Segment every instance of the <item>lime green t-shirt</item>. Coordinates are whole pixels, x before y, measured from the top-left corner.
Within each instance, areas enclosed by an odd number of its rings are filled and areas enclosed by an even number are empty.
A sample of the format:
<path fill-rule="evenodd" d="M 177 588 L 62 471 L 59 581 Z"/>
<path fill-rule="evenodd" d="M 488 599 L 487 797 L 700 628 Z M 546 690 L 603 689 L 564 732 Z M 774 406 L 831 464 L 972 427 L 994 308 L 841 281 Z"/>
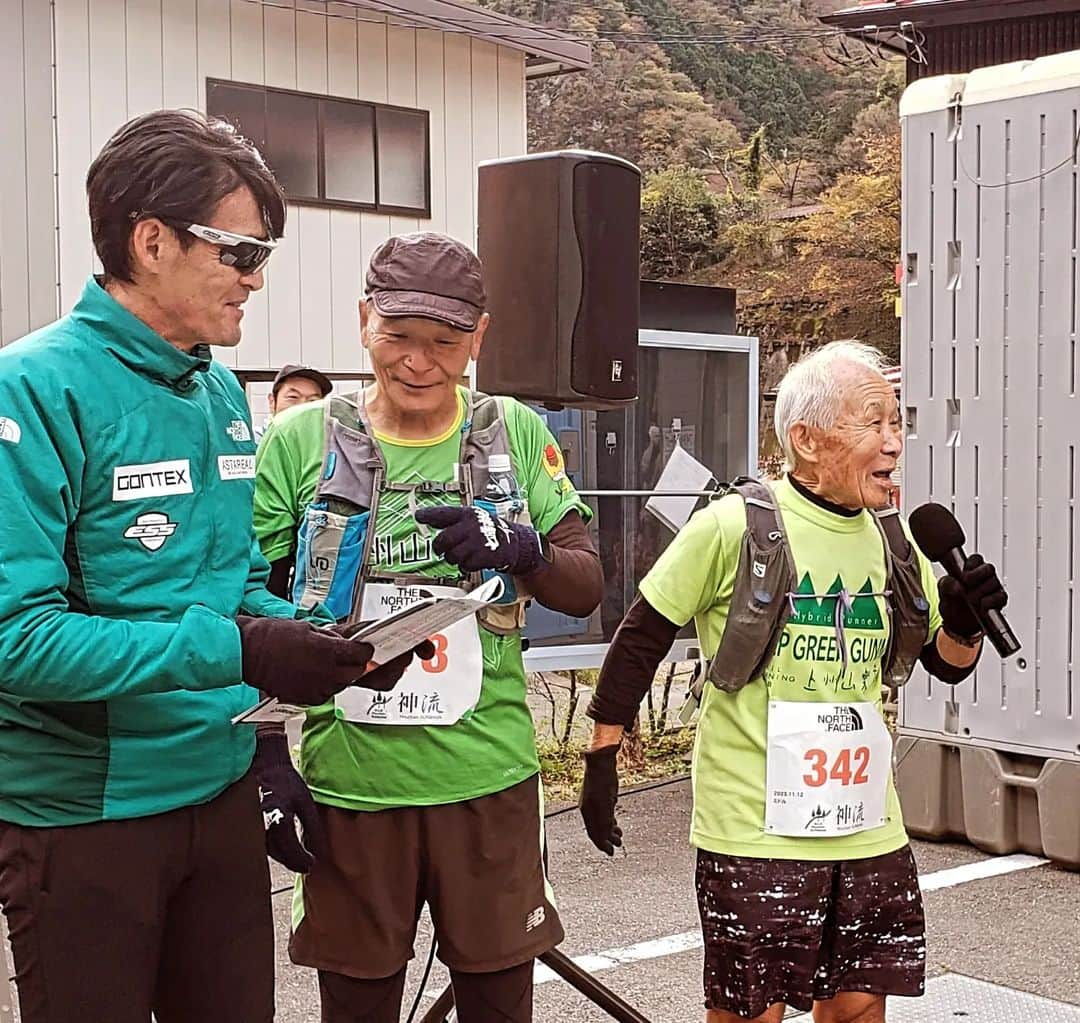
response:
<path fill-rule="evenodd" d="M 786 479 L 772 484 L 782 513 L 796 568 L 797 592 L 825 594 L 847 589 L 855 598 L 843 628 L 849 661 L 844 671 L 834 626 L 835 598 L 796 600 L 797 614 L 788 621 L 767 669 L 735 695 L 706 684 L 693 755 L 693 790 L 692 845 L 720 854 L 789 859 L 824 860 L 873 857 L 902 848 L 907 839 L 893 782 L 889 778 L 885 825 L 849 835 L 812 838 L 778 836 L 765 832 L 767 714 L 769 700 L 828 703 L 871 702 L 881 709 L 881 674 L 890 629 L 883 598 L 866 595 L 884 590 L 886 568 L 882 536 L 869 511 L 850 518 L 828 511 L 800 495 Z M 719 647 L 732 597 L 746 518 L 742 497 L 731 494 L 695 514 L 669 546 L 639 586 L 643 597 L 662 615 L 681 626 L 694 619 L 703 655 L 710 658 Z M 930 563 L 919 553 L 924 592 L 930 604 L 929 640 L 941 625 L 935 577 Z"/>
<path fill-rule="evenodd" d="M 301 770 L 315 798 L 322 803 L 358 811 L 462 801 L 503 790 L 539 772 L 532 719 L 526 703 L 526 683 L 519 635 L 497 636 L 481 628 L 483 675 L 479 703 L 456 723 L 448 726 L 360 725 L 335 717 L 333 703 L 308 711 L 301 746 Z M 315 492 L 324 454 L 324 402 L 316 402 L 293 408 L 274 418 L 263 437 L 256 458 L 254 526 L 265 557 L 272 562 L 295 551 L 297 528 Z M 592 516 L 566 477 L 557 445 L 539 415 L 512 399 L 502 399 L 514 470 L 535 528 L 546 533 L 572 510 L 587 520 Z M 387 491 L 380 497 L 372 554 L 374 573 L 420 573 L 434 578 L 458 573 L 431 551 L 430 540 L 419 533 L 405 492 Z M 459 420 L 442 436 L 424 442 L 404 441 L 376 434 L 390 482 L 451 481 L 459 452 L 467 392 L 461 389 Z M 418 494 L 415 508 L 448 502 L 446 495 Z"/>

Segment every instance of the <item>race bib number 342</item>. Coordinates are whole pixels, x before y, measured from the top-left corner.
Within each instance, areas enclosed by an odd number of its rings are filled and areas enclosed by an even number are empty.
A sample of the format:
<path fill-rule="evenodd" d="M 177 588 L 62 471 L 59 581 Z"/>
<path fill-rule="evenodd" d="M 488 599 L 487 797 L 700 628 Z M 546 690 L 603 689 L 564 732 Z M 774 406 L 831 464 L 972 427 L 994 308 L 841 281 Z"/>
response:
<path fill-rule="evenodd" d="M 805 702 L 770 701 L 769 708 L 766 783 L 765 831 L 772 834 L 803 837 L 841 836 L 879 827 L 886 822 L 886 797 L 891 768 L 892 740 L 875 704 L 869 702 L 833 704 Z"/>

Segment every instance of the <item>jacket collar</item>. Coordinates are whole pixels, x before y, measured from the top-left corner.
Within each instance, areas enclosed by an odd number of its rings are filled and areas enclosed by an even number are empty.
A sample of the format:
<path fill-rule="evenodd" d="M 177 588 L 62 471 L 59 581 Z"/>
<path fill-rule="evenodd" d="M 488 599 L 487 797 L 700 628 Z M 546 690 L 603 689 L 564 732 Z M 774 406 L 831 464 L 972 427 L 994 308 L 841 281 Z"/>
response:
<path fill-rule="evenodd" d="M 176 348 L 116 301 L 92 276 L 87 282 L 81 297 L 71 313 L 72 319 L 87 326 L 93 334 L 111 354 L 135 372 L 181 390 L 188 390 L 193 384 L 197 373 L 207 371 L 213 361 L 209 345 L 199 344 L 189 353 Z"/>

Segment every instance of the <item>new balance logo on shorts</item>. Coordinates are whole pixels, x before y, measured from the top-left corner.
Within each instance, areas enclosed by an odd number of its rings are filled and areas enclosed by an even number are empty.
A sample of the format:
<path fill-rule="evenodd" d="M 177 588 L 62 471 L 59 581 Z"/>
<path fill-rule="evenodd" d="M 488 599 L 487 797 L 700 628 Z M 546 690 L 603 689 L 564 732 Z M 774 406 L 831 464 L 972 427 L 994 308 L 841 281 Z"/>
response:
<path fill-rule="evenodd" d="M 529 913 L 526 918 L 525 925 L 526 932 L 530 932 L 544 923 L 546 918 L 546 912 L 544 907 L 540 906 Z"/>

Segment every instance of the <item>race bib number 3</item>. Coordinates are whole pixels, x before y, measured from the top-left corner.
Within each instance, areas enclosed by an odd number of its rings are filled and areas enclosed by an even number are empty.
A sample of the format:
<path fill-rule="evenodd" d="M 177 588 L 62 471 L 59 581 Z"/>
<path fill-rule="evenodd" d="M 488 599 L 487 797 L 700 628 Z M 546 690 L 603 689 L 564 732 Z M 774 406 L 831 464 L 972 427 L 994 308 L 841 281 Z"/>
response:
<path fill-rule="evenodd" d="M 422 661 L 414 659 L 394 689 L 384 692 L 369 690 L 360 686 L 348 688 L 335 698 L 337 714 L 354 723 L 369 725 L 452 725 L 476 705 L 481 691 L 483 670 L 483 656 L 476 618 L 471 617 L 452 624 L 443 632 L 430 637 L 434 650 L 433 657 Z M 365 585 L 362 602 L 362 619 L 377 621 L 428 596 L 456 596 L 461 592 L 450 586 L 403 586 L 370 582 Z"/>
<path fill-rule="evenodd" d="M 769 705 L 765 829 L 768 833 L 796 837 L 840 836 L 878 827 L 886 823 L 886 795 L 891 770 L 892 740 L 876 706 L 870 702 L 834 704 L 773 701 Z"/>

